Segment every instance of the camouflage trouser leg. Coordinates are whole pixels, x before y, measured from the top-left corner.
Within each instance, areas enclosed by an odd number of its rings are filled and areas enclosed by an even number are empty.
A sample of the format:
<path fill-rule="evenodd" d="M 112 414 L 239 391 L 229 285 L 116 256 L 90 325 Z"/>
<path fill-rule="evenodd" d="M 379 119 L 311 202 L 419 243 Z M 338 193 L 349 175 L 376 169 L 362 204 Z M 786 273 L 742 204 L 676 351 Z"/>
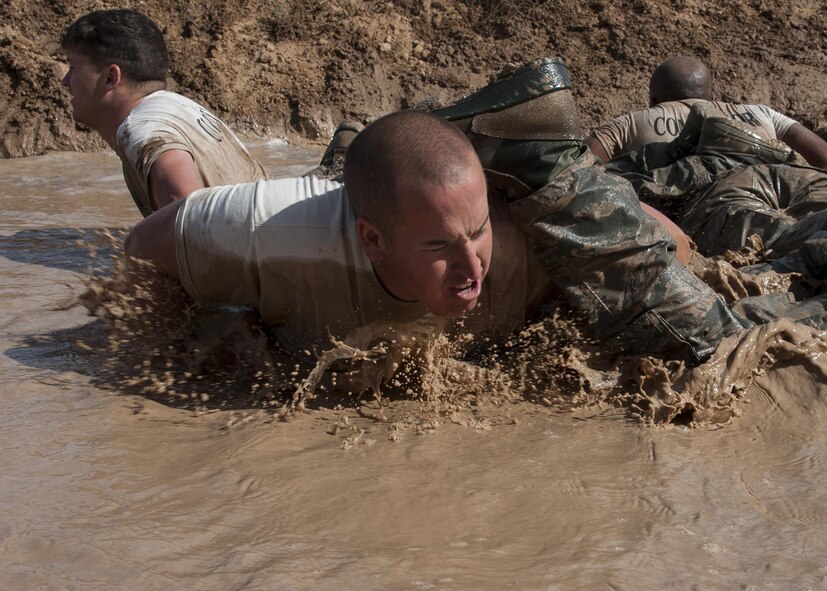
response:
<path fill-rule="evenodd" d="M 678 222 L 680 226 L 694 241 L 699 251 L 707 257 L 721 254 L 727 250 L 736 250 L 742 247 L 751 234 L 758 234 L 767 244 L 796 221 L 782 212 L 778 196 L 765 166 L 749 166 L 730 173 L 713 184 L 709 189 L 699 196 Z"/>
<path fill-rule="evenodd" d="M 814 296 L 798 303 L 792 293 L 774 293 L 744 298 L 735 303 L 733 307 L 743 317 L 759 324 L 763 324 L 781 318 L 785 318 L 820 329 L 827 329 L 827 295 Z"/>
<path fill-rule="evenodd" d="M 827 232 L 827 207 L 826 210 L 808 215 L 791 226 L 768 245 L 775 253 L 783 255 L 799 248 L 813 236 L 820 232 Z"/>
<path fill-rule="evenodd" d="M 799 217 L 827 208 L 827 174 L 817 169 L 787 165 L 755 165 L 735 170 L 723 177 L 697 198 L 677 223 L 693 238 L 701 254 L 710 256 L 741 248 L 751 234 L 758 234 L 766 244 L 770 244 L 791 228 Z"/>
<path fill-rule="evenodd" d="M 786 212 L 799 220 L 767 246 L 777 253 L 783 254 L 799 248 L 815 234 L 819 232 L 827 231 L 827 173 L 821 169 L 817 169 L 806 167 L 791 167 L 789 171 L 785 169 L 781 177 L 790 188 L 786 189 L 792 193 Z"/>
<path fill-rule="evenodd" d="M 528 235 L 547 273 L 566 294 L 571 304 L 585 315 L 600 338 L 613 341 L 630 353 L 684 356 L 695 362 L 706 358 L 722 338 L 743 327 L 723 302 L 710 288 L 678 262 L 674 256 L 675 244 L 661 225 L 644 213 L 630 184 L 594 165 L 594 158 L 587 152 L 542 189 L 510 204 L 512 218 Z"/>

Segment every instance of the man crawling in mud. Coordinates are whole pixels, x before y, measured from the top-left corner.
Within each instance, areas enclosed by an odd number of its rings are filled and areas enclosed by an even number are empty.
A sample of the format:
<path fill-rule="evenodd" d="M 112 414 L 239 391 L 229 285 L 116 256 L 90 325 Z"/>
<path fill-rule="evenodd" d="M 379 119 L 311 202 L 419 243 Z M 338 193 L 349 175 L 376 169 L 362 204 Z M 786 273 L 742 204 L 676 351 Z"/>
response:
<path fill-rule="evenodd" d="M 332 336 L 346 343 L 370 326 L 386 333 L 399 326 L 438 326 L 442 322 L 462 322 L 466 331 L 508 333 L 525 325 L 544 303 L 562 296 L 585 317 L 598 337 L 629 352 L 703 360 L 723 337 L 743 328 L 718 296 L 674 258 L 674 242 L 659 223 L 642 212 L 631 186 L 592 166 L 593 158 L 581 145 L 572 165 L 555 176 L 552 182 L 524 198 L 505 200 L 490 192 L 479 158 L 465 134 L 441 117 L 419 111 L 403 111 L 384 116 L 368 126 L 349 146 L 344 172 L 344 185 L 315 178 L 287 179 L 204 189 L 164 208 L 137 224 L 126 240 L 127 257 L 150 261 L 158 271 L 179 280 L 195 300 L 255 307 L 282 344 L 295 351 L 317 348 Z M 578 185 L 577 199 L 564 187 Z"/>
<path fill-rule="evenodd" d="M 638 150 L 647 144 L 673 141 L 682 130 L 692 105 L 700 103 L 708 103 L 708 112 L 736 121 L 765 140 L 780 140 L 799 153 L 812 166 L 827 168 L 827 142 L 798 122 L 764 105 L 727 103 L 713 100 L 713 74 L 701 60 L 686 56 L 677 56 L 665 60 L 653 71 L 649 84 L 649 108 L 623 115 L 602 124 L 585 137 L 584 141 L 596 155 L 606 162 L 626 153 Z"/>
<path fill-rule="evenodd" d="M 232 183 L 249 182 L 267 178 L 266 172 L 225 124 L 202 106 L 180 95 L 165 90 L 169 59 L 167 48 L 161 32 L 153 21 L 135 10 L 118 9 L 91 12 L 71 24 L 60 42 L 70 67 L 61 82 L 70 92 L 74 120 L 97 131 L 122 161 L 125 180 L 136 204 L 144 216 L 175 200 L 183 198 L 196 189 Z"/>

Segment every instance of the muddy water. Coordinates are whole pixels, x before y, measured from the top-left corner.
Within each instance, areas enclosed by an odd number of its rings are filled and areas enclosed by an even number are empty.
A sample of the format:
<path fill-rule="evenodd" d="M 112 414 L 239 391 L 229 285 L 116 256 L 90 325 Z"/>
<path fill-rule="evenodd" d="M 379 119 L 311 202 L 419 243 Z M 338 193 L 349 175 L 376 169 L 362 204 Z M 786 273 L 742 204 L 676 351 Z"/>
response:
<path fill-rule="evenodd" d="M 77 342 L 93 340 L 107 328 L 76 303 L 90 274 L 89 244 L 98 244 L 93 265 L 109 265 L 109 246 L 96 237 L 99 230 L 127 227 L 139 219 L 122 183 L 117 159 L 106 154 L 61 154 L 0 162 L 0 372 L 0 589 L 555 589 L 827 589 L 827 393 L 823 347 L 812 346 L 803 354 L 772 353 L 773 365 L 749 384 L 738 404 L 739 415 L 725 425 L 649 427 L 625 409 L 605 404 L 572 411 L 521 399 L 496 408 L 481 421 L 441 421 L 422 428 L 403 428 L 367 418 L 353 409 L 320 408 L 280 421 L 254 404 L 192 408 L 136 394 L 107 379 L 108 371 Z M 315 163 L 317 153 L 260 142 L 253 149 L 271 170 L 294 175 Z M 804 331 L 797 337 L 818 344 L 819 335 Z M 699 389 L 697 373 L 684 383 Z M 746 364 L 771 362 L 746 355 Z M 401 410 L 411 401 L 390 401 Z"/>

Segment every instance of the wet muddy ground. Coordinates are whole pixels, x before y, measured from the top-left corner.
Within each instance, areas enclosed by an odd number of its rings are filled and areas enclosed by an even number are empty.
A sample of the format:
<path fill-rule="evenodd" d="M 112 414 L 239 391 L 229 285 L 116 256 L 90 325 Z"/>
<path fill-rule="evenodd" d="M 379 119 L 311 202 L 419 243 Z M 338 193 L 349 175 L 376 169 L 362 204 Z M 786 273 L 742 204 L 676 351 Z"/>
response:
<path fill-rule="evenodd" d="M 417 397 L 386 400 L 388 414 L 416 420 L 377 421 L 374 400 L 360 406 L 321 404 L 280 421 L 278 414 L 246 397 L 231 405 L 210 401 L 194 406 L 171 397 L 141 395 L 115 378 L 135 369 L 116 365 L 125 361 L 88 348 L 88 343 L 106 345 L 110 326 L 78 303 L 93 274 L 112 265 L 113 250 L 100 232 L 117 233 L 140 219 L 124 189 L 117 158 L 108 154 L 60 154 L 0 162 L 0 369 L 4 378 L 0 391 L 0 587 L 11 589 L 561 589 L 819 589 L 827 585 L 827 392 L 824 335 L 786 327 L 770 349 L 756 341 L 706 367 L 683 385 L 702 390 L 735 363 L 769 366 L 745 384 L 730 421 L 696 426 L 650 426 L 621 405 L 593 404 L 571 409 L 530 396 L 473 408 L 427 422 Z M 252 148 L 271 170 L 296 175 L 314 164 L 319 153 L 261 141 Z"/>

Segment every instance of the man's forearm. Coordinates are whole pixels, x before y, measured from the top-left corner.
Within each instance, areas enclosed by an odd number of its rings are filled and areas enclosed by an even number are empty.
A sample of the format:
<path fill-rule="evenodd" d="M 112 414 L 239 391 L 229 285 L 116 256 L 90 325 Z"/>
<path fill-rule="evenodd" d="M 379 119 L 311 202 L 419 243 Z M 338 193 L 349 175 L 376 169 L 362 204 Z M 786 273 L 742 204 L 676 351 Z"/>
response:
<path fill-rule="evenodd" d="M 819 136 L 799 123 L 795 123 L 787 132 L 783 137 L 783 141 L 802 156 L 811 166 L 827 169 L 827 143 Z"/>

